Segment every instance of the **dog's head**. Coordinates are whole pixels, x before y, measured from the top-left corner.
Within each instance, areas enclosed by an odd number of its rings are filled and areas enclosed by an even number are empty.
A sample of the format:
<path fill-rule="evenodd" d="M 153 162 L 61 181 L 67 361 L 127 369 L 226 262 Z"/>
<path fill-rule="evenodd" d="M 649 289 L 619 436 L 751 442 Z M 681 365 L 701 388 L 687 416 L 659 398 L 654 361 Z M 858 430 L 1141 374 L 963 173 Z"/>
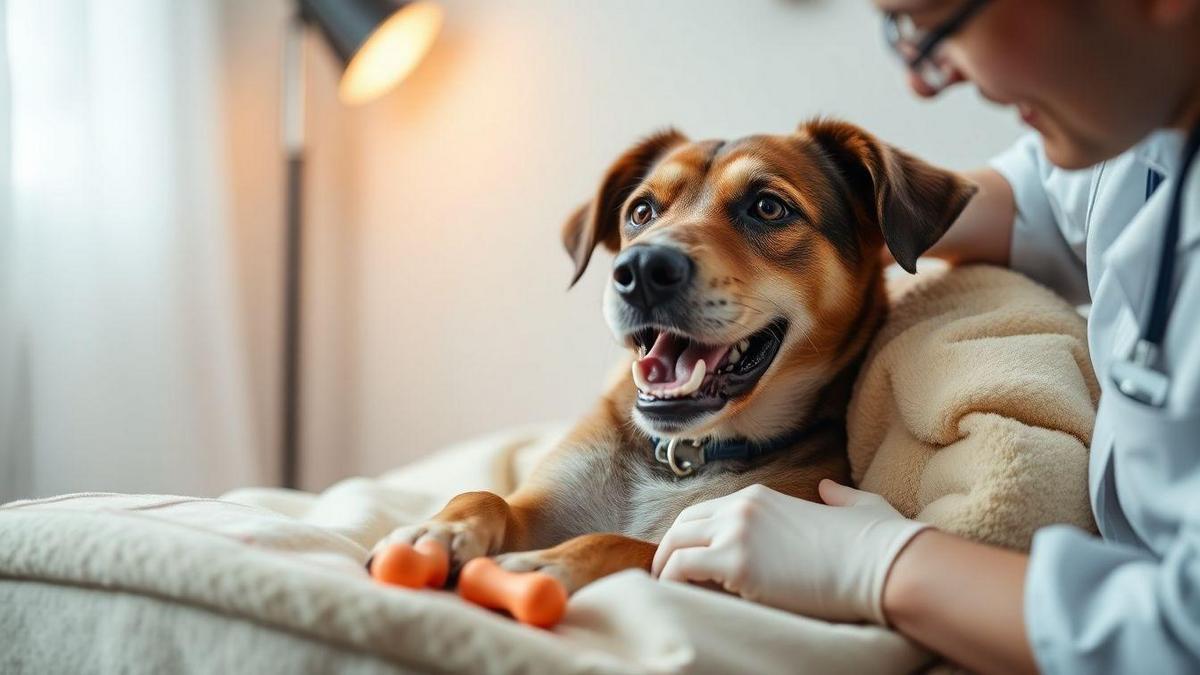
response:
<path fill-rule="evenodd" d="M 632 378 L 639 389 L 632 419 L 651 435 L 697 437 L 704 435 L 768 437 L 793 427 L 801 405 L 863 349 L 866 307 L 881 297 L 881 249 L 885 244 L 901 267 L 914 272 L 916 259 L 942 235 L 973 195 L 974 187 L 957 175 L 936 168 L 883 143 L 856 126 L 817 119 L 786 136 L 754 136 L 734 141 L 692 142 L 674 129 L 655 134 L 626 151 L 608 170 L 595 197 L 569 217 L 562 235 L 578 281 L 598 243 L 617 253 L 605 294 L 605 315 L 616 337 L 636 352 Z"/>

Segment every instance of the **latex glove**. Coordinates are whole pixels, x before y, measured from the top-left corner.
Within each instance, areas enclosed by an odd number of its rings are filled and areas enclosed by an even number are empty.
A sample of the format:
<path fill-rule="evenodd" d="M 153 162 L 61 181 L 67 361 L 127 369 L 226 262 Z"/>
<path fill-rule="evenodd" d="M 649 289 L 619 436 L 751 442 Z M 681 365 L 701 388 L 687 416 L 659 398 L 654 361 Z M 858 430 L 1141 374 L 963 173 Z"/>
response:
<path fill-rule="evenodd" d="M 883 586 L 893 561 L 906 544 L 927 525 L 904 517 L 880 496 L 823 479 L 818 489 L 826 505 L 791 497 L 761 485 L 753 485 L 727 496 L 693 505 L 682 511 L 662 540 L 652 562 L 652 574 L 663 579 L 685 582 L 712 582 L 747 599 L 800 614 L 836 621 L 868 620 L 886 626 L 882 608 Z"/>

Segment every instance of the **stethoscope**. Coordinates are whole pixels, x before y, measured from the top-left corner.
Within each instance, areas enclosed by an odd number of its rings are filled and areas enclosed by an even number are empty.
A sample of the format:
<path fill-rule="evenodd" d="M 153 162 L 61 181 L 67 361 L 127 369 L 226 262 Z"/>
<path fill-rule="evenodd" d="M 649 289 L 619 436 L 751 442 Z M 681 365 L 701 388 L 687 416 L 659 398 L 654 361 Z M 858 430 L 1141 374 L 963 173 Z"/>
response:
<path fill-rule="evenodd" d="M 1160 253 L 1157 275 L 1150 312 L 1139 326 L 1139 337 L 1129 358 L 1112 362 L 1110 376 L 1119 391 L 1130 399 L 1147 406 L 1161 408 L 1165 405 L 1170 384 L 1170 377 L 1162 368 L 1161 353 L 1168 319 L 1176 258 L 1175 253 L 1179 242 L 1182 200 L 1187 178 L 1200 145 L 1200 123 L 1191 130 L 1183 150 L 1181 168 L 1178 179 L 1174 185 Z M 1148 192 L 1152 190 L 1153 178 L 1148 180 Z"/>

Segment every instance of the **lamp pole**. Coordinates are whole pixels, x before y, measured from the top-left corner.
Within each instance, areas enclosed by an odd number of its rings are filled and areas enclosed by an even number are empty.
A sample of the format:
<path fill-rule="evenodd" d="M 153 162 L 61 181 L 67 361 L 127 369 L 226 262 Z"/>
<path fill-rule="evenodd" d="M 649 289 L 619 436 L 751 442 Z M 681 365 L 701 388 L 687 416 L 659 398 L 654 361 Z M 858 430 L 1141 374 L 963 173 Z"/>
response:
<path fill-rule="evenodd" d="M 282 406 L 280 437 L 280 483 L 287 488 L 297 488 L 299 484 L 299 408 L 301 401 L 301 302 L 303 279 L 303 179 L 305 136 L 305 21 L 298 12 L 290 21 L 284 43 L 282 124 L 283 144 L 286 155 L 286 184 L 283 291 L 284 295 L 283 319 Z"/>
<path fill-rule="evenodd" d="M 441 26 L 442 10 L 429 0 L 295 0 L 296 12 L 290 21 L 284 41 L 281 118 L 282 140 L 286 158 L 286 186 L 283 283 L 284 304 L 283 311 L 281 382 L 280 483 L 286 488 L 298 488 L 300 476 L 300 409 L 303 402 L 302 355 L 303 228 L 303 188 L 305 155 L 306 57 L 306 35 L 309 24 L 319 29 L 342 66 L 338 97 L 345 103 L 360 104 L 376 98 L 400 81 L 424 56 Z"/>

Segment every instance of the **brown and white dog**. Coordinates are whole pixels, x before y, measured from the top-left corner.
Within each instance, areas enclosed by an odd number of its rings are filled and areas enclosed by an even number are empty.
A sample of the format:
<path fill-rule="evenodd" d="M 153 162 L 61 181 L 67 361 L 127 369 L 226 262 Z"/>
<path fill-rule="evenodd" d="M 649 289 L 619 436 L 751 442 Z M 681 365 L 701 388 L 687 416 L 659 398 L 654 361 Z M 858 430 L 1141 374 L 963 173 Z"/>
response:
<path fill-rule="evenodd" d="M 908 271 L 958 216 L 976 189 L 968 181 L 888 146 L 854 125 L 815 119 L 789 135 L 692 142 L 673 129 L 655 134 L 626 151 L 608 170 L 594 198 L 569 217 L 562 235 L 579 280 L 597 244 L 617 253 L 603 309 L 614 335 L 631 349 L 632 375 L 614 383 L 595 408 L 508 498 L 480 491 L 458 495 L 428 523 L 397 529 L 379 545 L 433 538 L 450 549 L 453 570 L 476 556 L 497 556 L 501 566 L 514 571 L 542 570 L 560 579 L 571 592 L 598 578 L 626 568 L 649 568 L 659 540 L 683 508 L 758 483 L 790 495 L 815 501 L 820 478 L 849 481 L 843 420 L 857 365 L 886 311 L 882 274 L 882 246 Z"/>

